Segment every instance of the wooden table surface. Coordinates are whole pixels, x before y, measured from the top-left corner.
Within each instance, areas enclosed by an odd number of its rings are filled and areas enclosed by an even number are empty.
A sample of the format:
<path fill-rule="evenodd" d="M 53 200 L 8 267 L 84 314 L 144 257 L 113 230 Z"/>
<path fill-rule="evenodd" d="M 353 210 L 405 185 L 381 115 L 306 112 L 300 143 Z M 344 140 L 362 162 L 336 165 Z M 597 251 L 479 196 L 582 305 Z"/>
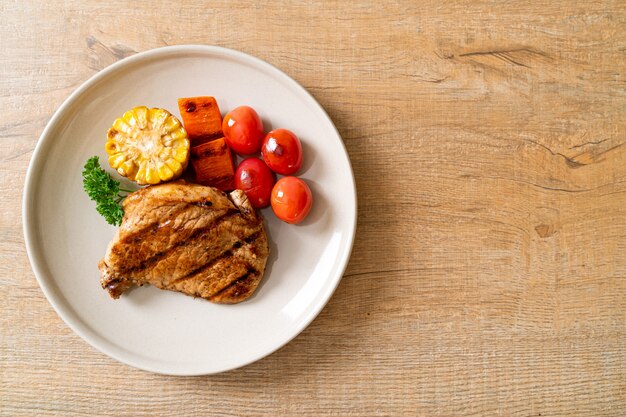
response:
<path fill-rule="evenodd" d="M 626 416 L 626 145 L 626 6 L 623 1 L 570 1 L 500 2 L 492 1 L 296 2 L 186 1 L 106 1 L 67 0 L 40 2 L 3 1 L 0 7 L 0 160 L 0 248 L 0 414 L 8 416 L 265 415 L 316 416 L 327 415 Z M 247 367 L 219 375 L 189 378 L 162 376 L 130 368 L 96 351 L 74 334 L 54 312 L 38 286 L 27 259 L 22 232 L 21 199 L 25 173 L 34 147 L 51 114 L 76 87 L 101 69 L 122 58 L 151 48 L 184 43 L 219 45 L 247 52 L 278 66 L 308 89 L 327 110 L 347 145 L 358 187 L 358 231 L 350 264 L 332 300 L 310 327 L 280 351 Z"/>

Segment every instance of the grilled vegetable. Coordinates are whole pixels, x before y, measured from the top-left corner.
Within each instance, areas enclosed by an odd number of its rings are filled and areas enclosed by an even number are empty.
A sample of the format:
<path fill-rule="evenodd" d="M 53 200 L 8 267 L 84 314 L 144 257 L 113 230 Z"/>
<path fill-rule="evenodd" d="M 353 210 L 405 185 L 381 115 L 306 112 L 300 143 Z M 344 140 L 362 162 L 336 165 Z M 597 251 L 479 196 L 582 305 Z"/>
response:
<path fill-rule="evenodd" d="M 286 175 L 293 175 L 300 169 L 303 159 L 301 142 L 294 133 L 286 129 L 275 129 L 268 133 L 263 141 L 261 152 L 263 159 L 270 169 L 279 174 Z"/>
<path fill-rule="evenodd" d="M 197 146 L 206 142 L 223 137 L 222 130 L 222 117 L 217 103 L 214 97 L 192 97 L 190 98 L 178 98 L 178 104 L 183 123 L 191 141 L 193 146 Z"/>
<path fill-rule="evenodd" d="M 212 186 L 224 191 L 234 190 L 234 170 L 232 156 L 230 151 L 224 139 L 220 138 L 191 148 L 191 162 L 196 175 L 196 182 L 203 185 Z"/>
<path fill-rule="evenodd" d="M 252 157 L 244 160 L 238 165 L 235 174 L 235 188 L 244 191 L 250 202 L 256 208 L 262 208 L 266 207 L 270 204 L 270 200 L 272 189 L 276 180 L 274 174 L 266 164 L 260 158 Z"/>
<path fill-rule="evenodd" d="M 287 176 L 277 181 L 272 190 L 271 195 L 271 204 L 274 214 L 280 219 L 288 223 L 297 224 L 303 221 L 310 211 L 312 206 L 312 193 L 306 182 L 297 177 Z"/>
<path fill-rule="evenodd" d="M 227 113 L 223 120 L 222 127 L 227 144 L 232 150 L 241 155 L 251 155 L 256 153 L 260 150 L 263 140 L 264 129 L 262 121 L 256 111 L 252 108 L 248 106 L 240 106 Z"/>
<path fill-rule="evenodd" d="M 87 160 L 82 173 L 84 190 L 92 200 L 96 202 L 96 209 L 105 219 L 110 224 L 120 226 L 124 213 L 121 202 L 125 198 L 126 194 L 133 191 L 120 188 L 120 183 L 112 178 L 109 174 L 100 167 L 99 159 L 96 155 Z"/>
<path fill-rule="evenodd" d="M 116 119 L 112 126 L 108 131 L 105 149 L 109 156 L 108 161 L 112 168 L 116 169 L 118 173 L 140 184 L 154 184 L 178 178 L 188 164 L 190 144 L 187 133 L 177 118 L 164 109 L 139 106 L 128 111 L 120 118 Z"/>

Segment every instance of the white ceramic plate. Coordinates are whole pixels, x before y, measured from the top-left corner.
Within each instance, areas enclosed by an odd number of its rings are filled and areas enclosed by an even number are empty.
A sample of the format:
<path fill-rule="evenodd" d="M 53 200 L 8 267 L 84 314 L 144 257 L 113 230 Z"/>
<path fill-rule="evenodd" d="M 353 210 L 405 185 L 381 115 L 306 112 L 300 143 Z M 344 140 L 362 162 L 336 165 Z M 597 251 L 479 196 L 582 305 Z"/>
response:
<path fill-rule="evenodd" d="M 324 307 L 338 284 L 348 261 L 356 228 L 356 194 L 351 166 L 343 143 L 332 122 L 318 103 L 295 81 L 274 67 L 258 59 L 236 51 L 210 46 L 174 46 L 144 52 L 118 62 L 95 75 L 74 92 L 55 113 L 38 142 L 27 174 L 23 206 L 24 232 L 29 258 L 43 292 L 62 319 L 87 342 L 111 357 L 138 368 L 166 374 L 193 375 L 216 373 L 246 365 L 275 351 L 300 333 Z M 134 290 L 114 301 L 100 287 L 97 265 L 115 231 L 114 227 L 106 224 L 82 189 L 81 170 L 88 156 L 98 155 L 107 169 L 104 147 L 106 128 L 128 109 L 138 105 L 166 108 L 178 116 L 177 97 L 215 95 L 223 112 L 243 104 L 254 106 L 265 123 L 267 129 L 281 127 L 294 131 L 302 139 L 305 159 L 300 175 L 311 187 L 314 197 L 313 209 L 303 224 L 295 226 L 279 222 L 268 209 L 263 210 L 271 242 L 271 254 L 263 281 L 252 298 L 238 305 L 220 305 L 148 286 Z"/>

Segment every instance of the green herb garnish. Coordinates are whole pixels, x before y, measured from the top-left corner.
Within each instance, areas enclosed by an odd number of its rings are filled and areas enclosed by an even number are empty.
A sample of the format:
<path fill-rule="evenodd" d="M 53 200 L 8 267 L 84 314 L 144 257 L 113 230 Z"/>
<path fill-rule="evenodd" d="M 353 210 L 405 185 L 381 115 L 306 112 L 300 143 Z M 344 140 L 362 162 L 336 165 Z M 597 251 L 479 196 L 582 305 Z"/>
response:
<path fill-rule="evenodd" d="M 106 220 L 109 224 L 118 226 L 121 224 L 124 213 L 121 202 L 131 190 L 120 188 L 120 183 L 112 178 L 110 174 L 105 171 L 100 167 L 99 159 L 96 155 L 87 160 L 82 173 L 84 190 L 92 200 L 96 202 L 96 209 Z"/>

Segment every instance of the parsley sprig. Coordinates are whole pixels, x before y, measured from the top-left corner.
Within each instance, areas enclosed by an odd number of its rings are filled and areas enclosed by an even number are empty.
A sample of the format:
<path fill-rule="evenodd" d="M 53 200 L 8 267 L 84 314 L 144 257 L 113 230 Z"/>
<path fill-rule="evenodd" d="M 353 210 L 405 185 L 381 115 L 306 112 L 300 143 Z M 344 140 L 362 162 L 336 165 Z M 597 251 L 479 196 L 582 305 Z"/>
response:
<path fill-rule="evenodd" d="M 99 159 L 96 155 L 87 160 L 82 173 L 84 190 L 92 200 L 96 202 L 96 209 L 105 219 L 110 224 L 118 226 L 121 224 L 124 213 L 121 202 L 131 190 L 124 189 L 120 187 L 120 182 L 115 180 L 105 171 L 100 166 Z"/>

